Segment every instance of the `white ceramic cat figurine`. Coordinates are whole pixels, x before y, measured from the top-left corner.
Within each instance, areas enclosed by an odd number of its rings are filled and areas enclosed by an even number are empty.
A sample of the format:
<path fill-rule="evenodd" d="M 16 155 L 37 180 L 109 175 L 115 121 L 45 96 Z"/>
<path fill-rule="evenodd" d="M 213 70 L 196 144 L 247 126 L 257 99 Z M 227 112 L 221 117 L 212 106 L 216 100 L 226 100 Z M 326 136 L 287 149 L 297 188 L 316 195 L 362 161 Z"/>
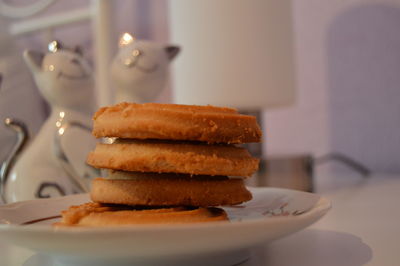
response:
<path fill-rule="evenodd" d="M 32 73 L 39 91 L 51 107 L 51 113 L 38 134 L 28 146 L 19 156 L 9 173 L 8 181 L 5 187 L 5 198 L 7 202 L 12 202 L 37 198 L 60 196 L 80 192 L 85 189 L 85 182 L 74 182 L 61 165 L 55 154 L 58 148 L 55 141 L 59 134 L 63 134 L 65 129 L 63 125 L 68 122 L 74 121 L 90 128 L 91 123 L 90 119 L 95 107 L 94 82 L 91 69 L 87 61 L 78 52 L 60 48 L 59 42 L 54 41 L 49 44 L 49 53 L 45 54 L 27 50 L 23 55 L 25 61 Z M 90 148 L 85 147 L 86 143 L 81 143 L 81 138 L 75 138 L 74 143 L 67 143 L 66 146 L 84 150 L 82 159 L 84 163 L 84 156 Z"/>
<path fill-rule="evenodd" d="M 176 46 L 166 46 L 153 42 L 141 40 L 135 40 L 130 34 L 125 33 L 119 41 L 119 50 L 112 62 L 111 69 L 111 74 L 112 80 L 116 87 L 115 102 L 118 103 L 123 101 L 140 103 L 154 101 L 157 96 L 165 86 L 168 72 L 167 72 L 169 63 L 174 59 L 181 49 Z"/>

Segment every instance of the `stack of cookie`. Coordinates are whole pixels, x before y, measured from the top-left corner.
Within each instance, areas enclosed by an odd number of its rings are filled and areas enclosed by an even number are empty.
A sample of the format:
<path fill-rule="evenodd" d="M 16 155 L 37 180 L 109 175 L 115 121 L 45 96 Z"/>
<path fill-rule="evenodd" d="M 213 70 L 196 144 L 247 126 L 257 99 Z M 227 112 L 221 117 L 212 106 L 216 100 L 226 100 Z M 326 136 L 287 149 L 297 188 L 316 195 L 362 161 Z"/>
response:
<path fill-rule="evenodd" d="M 114 106 L 101 108 L 95 115 L 93 133 L 96 138 L 116 138 L 111 144 L 99 143 L 88 156 L 87 163 L 97 168 L 110 169 L 107 178 L 97 178 L 93 180 L 90 196 L 94 202 L 82 208 L 92 213 L 104 212 L 104 207 L 113 212 L 128 211 L 126 206 L 134 206 L 136 213 L 145 211 L 154 213 L 184 211 L 201 213 L 212 220 L 227 219 L 223 212 L 210 206 L 235 205 L 252 199 L 251 193 L 246 189 L 243 179 L 252 175 L 258 168 L 258 159 L 251 157 L 247 150 L 234 144 L 260 142 L 261 131 L 254 117 L 239 114 L 235 109 L 209 106 L 196 106 L 146 103 L 148 104 L 122 103 Z M 186 222 L 186 218 L 174 218 L 170 221 L 177 222 Z M 127 219 L 128 223 L 137 221 Z"/>

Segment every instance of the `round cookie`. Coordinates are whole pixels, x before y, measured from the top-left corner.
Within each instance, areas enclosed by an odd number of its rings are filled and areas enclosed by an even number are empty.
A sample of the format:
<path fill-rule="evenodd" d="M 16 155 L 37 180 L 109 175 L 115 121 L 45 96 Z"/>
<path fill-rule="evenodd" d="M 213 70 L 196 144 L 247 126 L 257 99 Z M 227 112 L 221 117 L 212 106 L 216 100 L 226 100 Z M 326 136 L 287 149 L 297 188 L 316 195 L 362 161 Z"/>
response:
<path fill-rule="evenodd" d="M 146 209 L 134 209 L 127 206 L 113 206 L 90 202 L 76 206 L 71 206 L 69 209 L 62 212 L 62 218 L 60 222 L 53 225 L 58 226 L 80 226 L 99 227 L 141 224 L 165 224 L 188 223 L 208 222 L 229 220 L 224 210 L 217 208 L 192 208 L 178 207 L 168 208 Z"/>
<path fill-rule="evenodd" d="M 229 145 L 208 145 L 201 143 L 187 143 L 166 141 L 146 140 L 119 140 L 112 144 L 106 144 L 98 143 L 94 151 L 88 155 L 87 163 L 97 168 L 103 168 L 128 171 L 145 172 L 172 173 L 183 173 L 197 175 L 247 176 L 251 176 L 258 168 L 259 160 L 250 156 L 246 149 Z"/>
<path fill-rule="evenodd" d="M 180 140 L 201 141 L 209 143 L 239 143 L 260 142 L 262 133 L 255 117 L 246 115 L 239 114 L 236 109 L 210 106 L 202 106 L 167 104 L 147 103 L 143 104 L 129 103 L 121 103 L 114 106 L 104 107 L 98 110 L 93 117 L 94 122 L 93 133 L 97 138 L 104 137 L 113 137 L 135 139 L 159 139 Z"/>
<path fill-rule="evenodd" d="M 144 178 L 135 178 L 130 180 L 97 178 L 92 181 L 92 188 L 90 194 L 91 198 L 94 202 L 118 204 L 150 206 L 196 206 L 201 207 L 227 205 L 235 205 L 252 199 L 251 193 L 246 188 L 242 179 L 217 178 L 201 177 L 186 178 L 176 177 L 178 178 L 164 177 L 158 173 L 153 176 Z"/>

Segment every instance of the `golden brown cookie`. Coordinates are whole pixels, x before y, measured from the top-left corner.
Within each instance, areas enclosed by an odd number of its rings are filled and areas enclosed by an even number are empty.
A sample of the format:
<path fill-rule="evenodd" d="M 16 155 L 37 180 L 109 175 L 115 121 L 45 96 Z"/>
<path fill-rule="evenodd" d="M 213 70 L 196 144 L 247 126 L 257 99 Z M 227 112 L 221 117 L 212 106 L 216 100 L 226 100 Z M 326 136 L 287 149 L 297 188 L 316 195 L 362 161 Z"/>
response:
<path fill-rule="evenodd" d="M 168 208 L 146 209 L 135 209 L 124 206 L 117 206 L 107 205 L 91 202 L 76 206 L 71 206 L 69 209 L 62 212 L 62 218 L 59 223 L 53 224 L 56 226 L 81 226 L 96 227 L 117 226 L 126 225 L 149 224 L 161 224 L 211 222 L 228 220 L 227 216 L 224 210 L 217 208 L 192 208 L 180 207 Z"/>
<path fill-rule="evenodd" d="M 250 156 L 246 149 L 237 147 L 230 145 L 208 145 L 200 143 L 180 143 L 167 141 L 145 140 L 121 140 L 112 144 L 97 144 L 95 150 L 88 155 L 87 163 L 97 168 L 105 168 L 119 170 L 142 172 L 175 173 L 182 173 L 198 175 L 213 175 L 236 176 L 251 176 L 258 168 L 259 160 Z"/>
<path fill-rule="evenodd" d="M 143 178 L 135 178 L 130 180 L 97 178 L 92 181 L 92 188 L 90 194 L 91 198 L 94 202 L 131 205 L 154 206 L 197 206 L 204 207 L 209 206 L 232 205 L 239 204 L 252 198 L 251 194 L 246 188 L 242 179 L 236 179 L 209 177 L 204 176 L 202 177 L 167 177 L 160 174 L 156 174 Z"/>
<path fill-rule="evenodd" d="M 167 104 L 147 103 L 143 104 L 127 103 L 121 103 L 114 106 L 104 107 L 97 111 L 93 118 L 94 122 L 93 135 L 98 138 L 103 137 L 113 137 L 135 139 L 160 139 L 179 140 L 202 141 L 210 143 L 239 143 L 260 142 L 262 133 L 258 124 L 254 116 L 242 115 L 238 113 L 236 109 L 210 106 L 202 106 Z"/>

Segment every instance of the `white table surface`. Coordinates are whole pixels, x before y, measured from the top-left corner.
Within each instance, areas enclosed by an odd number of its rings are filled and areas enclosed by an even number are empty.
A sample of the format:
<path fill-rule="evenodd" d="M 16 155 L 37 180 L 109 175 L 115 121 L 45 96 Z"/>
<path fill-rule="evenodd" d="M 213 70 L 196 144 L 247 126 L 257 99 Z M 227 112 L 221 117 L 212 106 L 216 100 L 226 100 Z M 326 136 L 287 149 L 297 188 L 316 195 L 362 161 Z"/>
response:
<path fill-rule="evenodd" d="M 352 175 L 330 174 L 316 177 L 316 192 L 333 201 L 333 207 L 329 213 L 318 222 L 307 229 L 271 243 L 267 245 L 254 248 L 250 259 L 241 266 L 287 266 L 291 265 L 302 266 L 329 266 L 333 265 L 348 266 L 368 265 L 379 266 L 393 266 L 400 265 L 400 247 L 399 243 L 400 235 L 400 175 L 394 175 L 374 174 L 368 178 Z M 22 266 L 26 260 L 35 254 L 29 250 L 9 245 L 0 244 L 0 266 Z"/>
<path fill-rule="evenodd" d="M 329 176 L 320 189 L 320 194 L 332 200 L 333 207 L 328 214 L 315 224 L 304 230 L 265 246 L 254 249 L 252 259 L 246 265 L 256 265 L 287 266 L 291 265 L 302 266 L 317 266 L 321 265 L 328 266 L 334 265 L 347 266 L 369 265 L 378 266 L 393 266 L 400 265 L 400 175 L 381 175 L 376 174 L 365 179 L 355 176 Z M 328 185 L 329 181 L 333 184 Z"/>

